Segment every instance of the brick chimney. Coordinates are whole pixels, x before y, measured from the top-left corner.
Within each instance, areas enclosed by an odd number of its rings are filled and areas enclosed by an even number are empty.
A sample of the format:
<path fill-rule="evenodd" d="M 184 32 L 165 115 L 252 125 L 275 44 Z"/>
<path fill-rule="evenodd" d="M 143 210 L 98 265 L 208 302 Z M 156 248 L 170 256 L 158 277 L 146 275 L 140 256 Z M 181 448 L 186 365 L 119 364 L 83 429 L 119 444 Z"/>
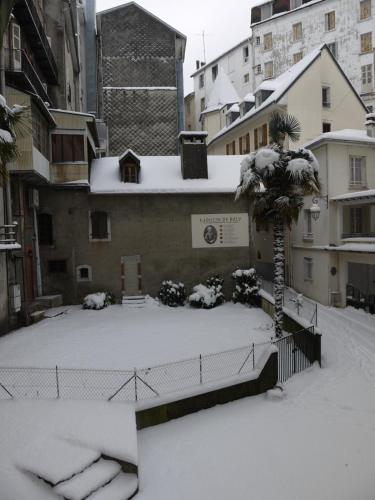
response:
<path fill-rule="evenodd" d="M 370 137 L 375 138 L 375 113 L 370 113 L 366 115 L 366 120 L 365 127 L 366 125 L 367 135 Z"/>
<path fill-rule="evenodd" d="M 207 132 L 197 131 L 182 131 L 179 135 L 181 158 L 181 170 L 183 179 L 208 179 L 207 158 L 207 149 L 206 142 Z"/>

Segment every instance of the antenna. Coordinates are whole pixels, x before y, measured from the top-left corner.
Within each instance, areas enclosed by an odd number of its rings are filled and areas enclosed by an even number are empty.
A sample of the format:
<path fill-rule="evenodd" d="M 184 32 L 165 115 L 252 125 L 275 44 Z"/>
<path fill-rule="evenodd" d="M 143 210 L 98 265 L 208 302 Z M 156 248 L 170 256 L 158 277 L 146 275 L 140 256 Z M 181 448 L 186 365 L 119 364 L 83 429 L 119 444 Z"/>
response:
<path fill-rule="evenodd" d="M 202 34 L 203 50 L 203 61 L 206 62 L 206 53 L 205 38 L 206 34 L 205 36 L 205 32 L 203 29 Z"/>

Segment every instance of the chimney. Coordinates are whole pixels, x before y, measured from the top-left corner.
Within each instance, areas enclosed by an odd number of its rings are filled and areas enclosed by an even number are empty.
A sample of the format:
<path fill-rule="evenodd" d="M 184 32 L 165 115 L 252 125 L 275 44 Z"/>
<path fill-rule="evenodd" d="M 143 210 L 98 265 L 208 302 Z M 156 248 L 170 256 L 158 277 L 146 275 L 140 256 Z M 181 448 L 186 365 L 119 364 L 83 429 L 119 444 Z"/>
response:
<path fill-rule="evenodd" d="M 375 113 L 370 113 L 366 115 L 366 120 L 365 124 L 367 132 L 367 135 L 372 138 L 375 138 Z"/>
<path fill-rule="evenodd" d="M 206 142 L 207 132 L 197 131 L 182 131 L 179 135 L 181 158 L 181 171 L 183 179 L 208 179 L 207 158 L 207 149 Z"/>
<path fill-rule="evenodd" d="M 199 70 L 200 68 L 200 61 L 198 60 L 196 60 L 196 70 Z"/>

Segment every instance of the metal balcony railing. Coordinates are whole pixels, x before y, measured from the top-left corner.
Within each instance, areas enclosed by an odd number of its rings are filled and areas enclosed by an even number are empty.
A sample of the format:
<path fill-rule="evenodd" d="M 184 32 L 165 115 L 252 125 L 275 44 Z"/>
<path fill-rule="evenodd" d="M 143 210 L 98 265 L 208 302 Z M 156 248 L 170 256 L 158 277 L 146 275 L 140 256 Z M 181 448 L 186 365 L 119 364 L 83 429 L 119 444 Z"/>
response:
<path fill-rule="evenodd" d="M 24 50 L 12 49 L 5 49 L 5 70 L 17 73 L 23 73 L 28 80 L 27 85 L 31 85 L 32 89 L 27 89 L 32 91 L 41 97 L 43 101 L 47 101 L 50 103 L 51 101 L 47 92 L 47 85 L 43 83 L 35 68 L 26 54 Z"/>
<path fill-rule="evenodd" d="M 43 25 L 33 0 L 15 0 L 13 12 L 23 31 L 25 33 L 30 44 L 38 58 L 39 65 L 45 74 L 49 84 L 58 84 L 58 68 Z"/>
<path fill-rule="evenodd" d="M 0 225 L 0 250 L 7 250 L 7 246 L 10 249 L 14 249 L 14 245 L 18 243 L 16 238 L 17 234 L 17 223 L 12 223 L 14 224 L 6 225 Z"/>

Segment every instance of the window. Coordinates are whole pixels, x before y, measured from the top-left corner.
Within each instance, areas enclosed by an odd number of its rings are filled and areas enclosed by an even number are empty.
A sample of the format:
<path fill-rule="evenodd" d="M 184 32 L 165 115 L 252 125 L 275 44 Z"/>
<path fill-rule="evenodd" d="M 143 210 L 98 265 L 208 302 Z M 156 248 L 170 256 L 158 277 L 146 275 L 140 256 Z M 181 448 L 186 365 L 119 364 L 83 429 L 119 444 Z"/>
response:
<path fill-rule="evenodd" d="M 243 80 L 244 84 L 250 83 L 249 82 L 249 73 L 247 73 L 243 75 Z"/>
<path fill-rule="evenodd" d="M 212 81 L 215 81 L 217 77 L 218 73 L 218 65 L 216 65 L 212 67 Z"/>
<path fill-rule="evenodd" d="M 331 107 L 330 92 L 330 87 L 322 87 L 322 106 L 326 108 L 330 108 Z"/>
<path fill-rule="evenodd" d="M 110 241 L 111 237 L 110 230 L 110 220 L 107 213 L 103 211 L 94 211 L 90 213 L 89 221 L 90 219 L 90 227 L 89 240 L 97 240 Z"/>
<path fill-rule="evenodd" d="M 272 49 L 273 45 L 272 37 L 272 33 L 268 33 L 264 35 L 264 49 L 265 51 L 270 50 Z"/>
<path fill-rule="evenodd" d="M 13 22 L 11 25 L 11 30 L 12 36 L 11 40 L 12 44 L 12 55 L 13 53 L 12 62 L 12 68 L 16 70 L 20 70 L 21 68 L 21 29 L 19 25 Z"/>
<path fill-rule="evenodd" d="M 226 155 L 230 155 L 230 144 L 226 144 Z"/>
<path fill-rule="evenodd" d="M 256 128 L 254 131 L 254 138 L 255 150 L 256 150 L 267 145 L 268 142 L 267 137 L 267 124 L 265 124 L 260 127 Z"/>
<path fill-rule="evenodd" d="M 293 55 L 293 63 L 295 64 L 299 62 L 301 59 L 302 61 L 303 56 L 302 52 L 298 52 L 294 54 Z"/>
<path fill-rule="evenodd" d="M 306 209 L 305 211 L 304 209 L 304 221 L 305 225 L 304 230 L 304 239 L 308 239 L 311 240 L 313 239 L 312 222 L 312 215 L 310 209 Z"/>
<path fill-rule="evenodd" d="M 139 170 L 138 166 L 132 163 L 126 163 L 122 165 L 121 166 L 122 182 L 131 183 L 139 183 Z"/>
<path fill-rule="evenodd" d="M 65 273 L 67 272 L 67 267 L 66 260 L 49 260 L 48 263 L 48 271 L 50 274 Z"/>
<path fill-rule="evenodd" d="M 256 41 L 255 39 L 256 43 L 256 46 L 259 46 L 260 44 L 260 36 L 256 36 Z"/>
<path fill-rule="evenodd" d="M 32 122 L 32 128 L 33 144 L 38 151 L 40 151 L 45 158 L 49 159 L 49 128 L 47 123 L 45 119 L 36 106 L 33 103 L 31 107 L 32 113 L 31 112 Z"/>
<path fill-rule="evenodd" d="M 294 9 L 300 7 L 302 4 L 302 0 L 291 0 L 291 9 Z"/>
<path fill-rule="evenodd" d="M 87 265 L 82 265 L 77 267 L 76 272 L 76 278 L 77 282 L 87 282 L 92 281 L 92 270 L 91 266 Z"/>
<path fill-rule="evenodd" d="M 52 161 L 57 163 L 62 162 L 70 162 L 85 161 L 84 146 L 84 135 L 79 135 L 52 134 Z"/>
<path fill-rule="evenodd" d="M 331 12 L 325 14 L 325 31 L 330 31 L 335 29 L 335 11 L 331 11 Z"/>
<path fill-rule="evenodd" d="M 372 34 L 370 31 L 369 33 L 361 34 L 360 36 L 360 40 L 361 48 L 360 46 L 361 53 L 365 53 L 373 51 L 372 50 Z"/>
<path fill-rule="evenodd" d="M 364 211 L 363 207 L 350 207 L 350 234 L 359 234 L 363 233 L 363 232 Z"/>
<path fill-rule="evenodd" d="M 270 1 L 269 3 L 262 5 L 261 6 L 261 20 L 267 19 L 268 18 L 272 16 L 272 4 Z"/>
<path fill-rule="evenodd" d="M 200 103 L 200 108 L 201 112 L 204 111 L 205 107 L 205 98 L 203 98 L 205 97 L 201 98 Z"/>
<path fill-rule="evenodd" d="M 243 153 L 243 139 L 241 136 L 239 139 L 239 154 L 242 155 Z"/>
<path fill-rule="evenodd" d="M 261 74 L 261 65 L 259 64 L 260 65 L 256 65 L 254 69 L 255 71 L 255 73 L 256 75 Z"/>
<path fill-rule="evenodd" d="M 302 23 L 300 22 L 292 25 L 294 26 L 292 27 L 293 31 L 293 41 L 297 41 L 302 39 Z"/>
<path fill-rule="evenodd" d="M 338 57 L 338 53 L 337 42 L 331 42 L 333 43 L 328 43 L 327 45 L 333 56 L 337 59 Z"/>
<path fill-rule="evenodd" d="M 367 91 L 371 89 L 372 85 L 372 68 L 373 68 L 372 64 L 368 64 L 361 67 L 361 73 L 362 89 L 363 91 Z"/>
<path fill-rule="evenodd" d="M 360 3 L 360 20 L 364 20 L 369 18 L 371 15 L 371 0 L 361 0 Z"/>
<path fill-rule="evenodd" d="M 366 157 L 350 157 L 350 186 L 359 186 L 366 187 Z"/>
<path fill-rule="evenodd" d="M 264 64 L 264 75 L 265 79 L 268 79 L 273 77 L 273 61 L 270 61 Z"/>
<path fill-rule="evenodd" d="M 53 232 L 52 215 L 47 213 L 40 213 L 37 218 L 38 222 L 38 240 L 40 245 L 53 245 Z"/>
<path fill-rule="evenodd" d="M 304 260 L 304 280 L 307 281 L 312 281 L 313 279 L 313 260 L 314 259 L 305 257 Z"/>
<path fill-rule="evenodd" d="M 232 155 L 235 155 L 236 153 L 236 144 L 234 140 L 231 145 L 232 145 Z"/>
<path fill-rule="evenodd" d="M 325 133 L 331 132 L 331 123 L 327 122 L 323 122 L 322 125 L 322 132 Z"/>
<path fill-rule="evenodd" d="M 244 47 L 243 48 L 243 62 L 246 63 L 249 61 L 249 48 L 250 47 L 246 46 Z"/>
<path fill-rule="evenodd" d="M 204 86 L 204 73 L 203 73 L 199 75 L 199 89 L 202 89 Z"/>

